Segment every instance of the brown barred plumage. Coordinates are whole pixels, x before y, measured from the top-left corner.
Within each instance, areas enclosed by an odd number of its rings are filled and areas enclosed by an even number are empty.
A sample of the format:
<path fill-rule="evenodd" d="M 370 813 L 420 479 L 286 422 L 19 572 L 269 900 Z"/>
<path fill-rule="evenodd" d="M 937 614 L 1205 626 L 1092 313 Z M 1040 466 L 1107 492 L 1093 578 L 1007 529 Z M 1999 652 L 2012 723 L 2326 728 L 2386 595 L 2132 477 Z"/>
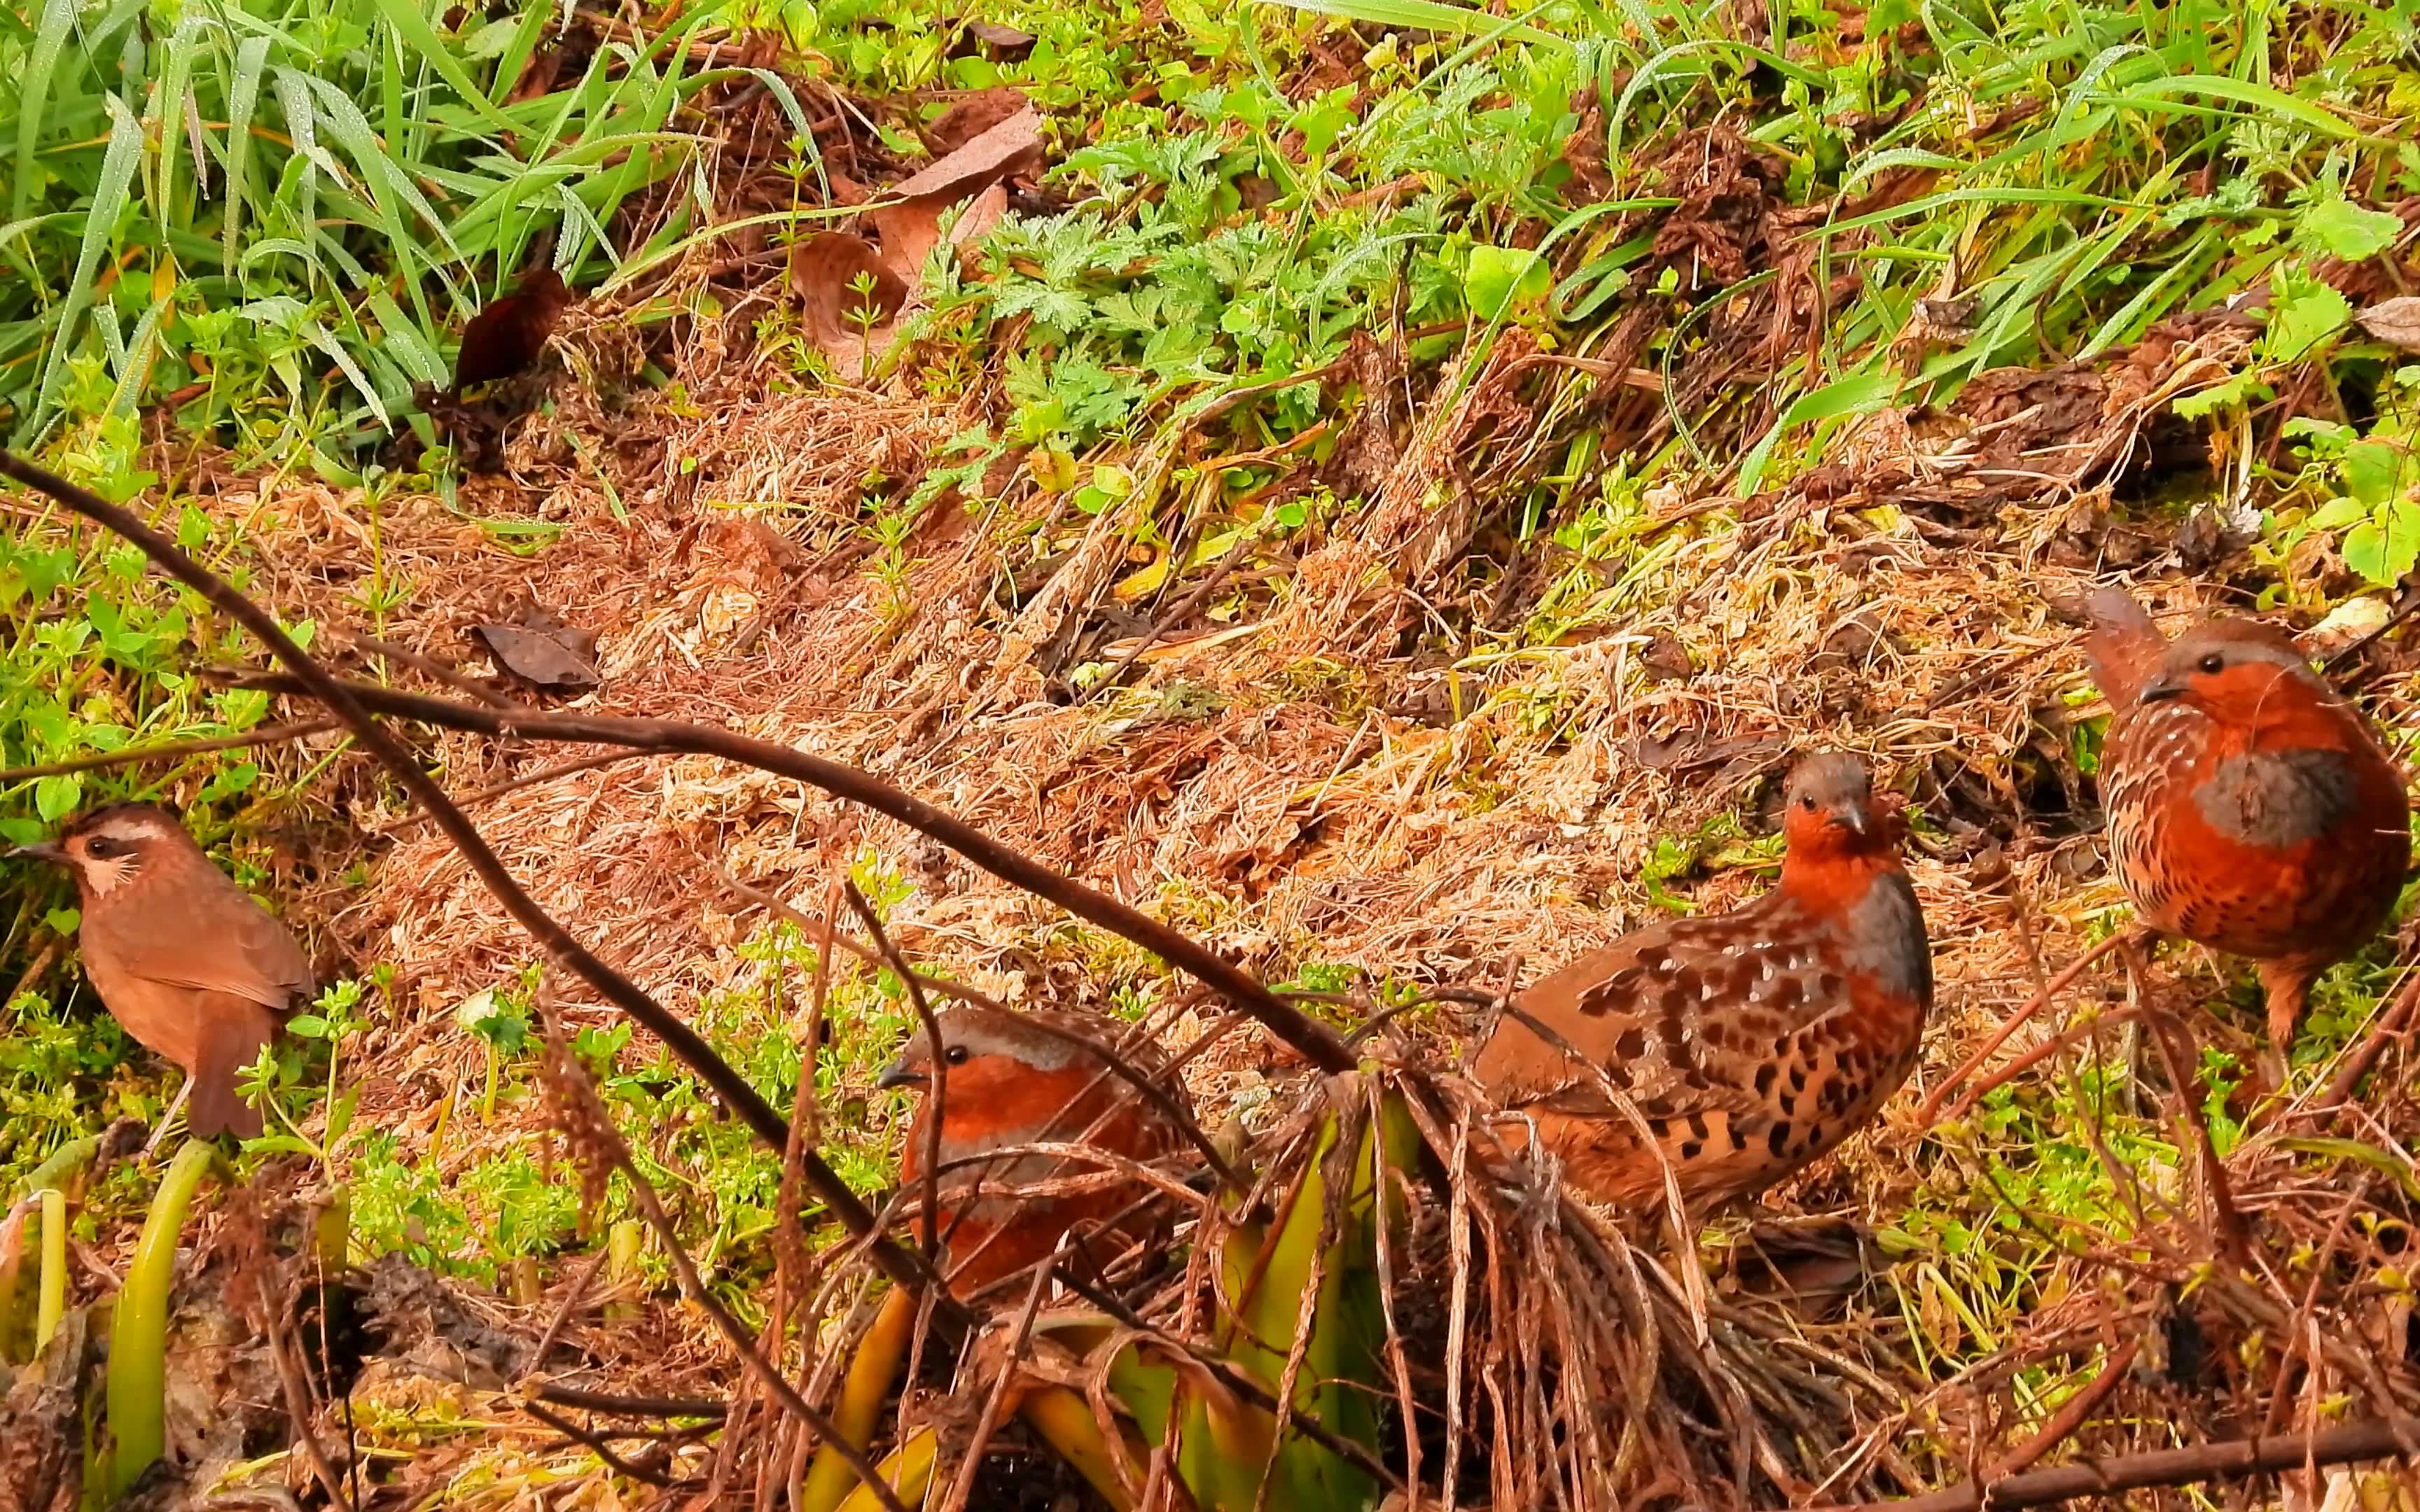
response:
<path fill-rule="evenodd" d="M 1836 754 L 1806 761 L 1792 775 L 1784 824 L 1790 846 L 1776 890 L 1731 915 L 1653 925 L 1567 966 L 1522 993 L 1477 1057 L 1473 1072 L 1509 1115 L 1500 1131 L 1518 1148 L 1533 1127 L 1575 1187 L 1598 1199 L 1640 1211 L 1663 1200 L 1666 1164 L 1691 1202 L 1714 1203 L 1760 1192 L 1828 1151 L 1872 1119 L 1912 1071 L 1932 996 L 1930 947 L 1921 912 L 1900 861 L 1900 814 L 1875 802 L 1862 764 Z M 1652 1149 L 1608 1094 L 1608 1085 L 1648 1122 Z M 1534 1030 L 1526 1016 L 1568 1043 L 1585 1065 Z"/>
<path fill-rule="evenodd" d="M 2257 962 L 2275 1055 L 2281 1065 L 2317 975 L 2374 935 L 2392 911 L 2410 859 L 2410 814 L 2402 780 L 2367 719 L 2323 681 L 2284 633 L 2255 622 L 2214 618 L 2168 641 L 2130 596 L 2113 588 L 2091 596 L 2087 657 L 2113 711 L 2100 775 L 2114 871 L 2145 925 Z"/>

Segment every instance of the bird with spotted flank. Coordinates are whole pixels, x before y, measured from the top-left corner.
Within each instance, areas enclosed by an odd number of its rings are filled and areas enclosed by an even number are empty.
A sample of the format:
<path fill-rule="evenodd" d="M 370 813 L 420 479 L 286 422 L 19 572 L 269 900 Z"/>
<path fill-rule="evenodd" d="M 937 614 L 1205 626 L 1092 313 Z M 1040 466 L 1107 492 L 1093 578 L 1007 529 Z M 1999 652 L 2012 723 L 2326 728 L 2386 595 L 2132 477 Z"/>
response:
<path fill-rule="evenodd" d="M 2131 595 L 2112 587 L 2086 598 L 2086 660 L 2112 710 L 2099 773 L 2114 872 L 2145 926 L 2256 962 L 2266 1001 L 2272 1081 L 2279 1079 L 2316 977 L 2374 936 L 2392 913 L 2410 861 L 2410 809 L 2403 781 L 2366 717 L 2322 679 L 2285 632 L 2255 621 L 2208 618 L 2170 640 Z"/>
<path fill-rule="evenodd" d="M 1730 915 L 1674 920 L 1638 931 L 1566 966 L 1520 994 L 1483 1044 L 1472 1069 L 1506 1116 L 1500 1132 L 1517 1149 L 1534 1137 L 1559 1157 L 1565 1180 L 1584 1196 L 1635 1211 L 1664 1201 L 1667 1167 L 1693 1208 L 1755 1196 L 1828 1152 L 1872 1119 L 1912 1072 L 1933 997 L 1931 947 L 1922 912 L 1899 856 L 1905 823 L 1896 804 L 1878 800 L 1864 764 L 1834 752 L 1802 760 L 1788 777 L 1783 825 L 1787 847 L 1778 886 Z M 1652 1135 L 1613 1101 L 1626 1098 Z"/>

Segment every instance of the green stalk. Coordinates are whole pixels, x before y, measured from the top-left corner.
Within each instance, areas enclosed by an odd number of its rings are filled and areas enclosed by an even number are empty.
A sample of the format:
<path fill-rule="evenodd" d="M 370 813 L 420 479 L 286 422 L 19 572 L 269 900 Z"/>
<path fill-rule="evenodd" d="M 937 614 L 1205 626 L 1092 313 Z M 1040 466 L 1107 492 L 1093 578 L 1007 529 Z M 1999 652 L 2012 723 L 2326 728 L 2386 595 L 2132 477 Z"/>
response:
<path fill-rule="evenodd" d="M 0 1365 L 14 1364 L 30 1357 L 30 1350 L 19 1347 L 19 1339 L 23 1332 L 22 1270 L 23 1251 L 23 1231 L 22 1218 L 12 1231 L 5 1222 L 0 1222 Z"/>
<path fill-rule="evenodd" d="M 846 1373 L 831 1422 L 836 1433 L 853 1448 L 869 1448 L 881 1408 L 896 1378 L 909 1343 L 918 1309 L 916 1295 L 895 1287 L 887 1293 L 875 1319 L 860 1341 Z M 829 1443 L 819 1447 L 808 1473 L 799 1505 L 801 1512 L 834 1512 L 860 1485 L 855 1472 Z"/>
<path fill-rule="evenodd" d="M 635 1277 L 645 1242 L 647 1230 L 640 1219 L 624 1219 L 614 1223 L 608 1233 L 608 1282 L 617 1288 Z M 608 1304 L 604 1312 L 610 1320 L 626 1321 L 640 1316 L 641 1308 L 636 1301 L 618 1301 Z"/>
<path fill-rule="evenodd" d="M 34 1342 L 35 1352 L 39 1356 L 55 1334 L 64 1314 L 67 1274 L 67 1226 L 65 1195 L 53 1186 L 40 1193 L 41 1267 Z"/>
<path fill-rule="evenodd" d="M 110 1451 L 107 1483 L 110 1500 L 120 1498 L 164 1451 L 164 1352 L 177 1245 L 192 1196 L 214 1158 L 210 1144 L 191 1138 L 172 1161 L 152 1203 L 115 1310 L 109 1351 L 106 1392 Z"/>

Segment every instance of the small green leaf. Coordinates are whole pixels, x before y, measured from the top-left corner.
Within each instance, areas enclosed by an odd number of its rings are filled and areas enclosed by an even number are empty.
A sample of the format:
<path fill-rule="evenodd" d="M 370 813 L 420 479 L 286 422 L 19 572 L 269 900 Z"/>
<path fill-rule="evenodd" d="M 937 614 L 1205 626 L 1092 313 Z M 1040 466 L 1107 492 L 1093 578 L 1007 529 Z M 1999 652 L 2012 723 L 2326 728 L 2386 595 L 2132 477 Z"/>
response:
<path fill-rule="evenodd" d="M 2331 500 L 2313 513 L 2308 521 L 2315 529 L 2340 530 L 2366 519 L 2369 514 L 2369 508 L 2352 498 L 2340 496 Z"/>
<path fill-rule="evenodd" d="M 1544 256 L 1533 251 L 1478 245 L 1472 246 L 1464 276 L 1465 293 L 1473 316 L 1488 321 L 1498 320 L 1514 301 L 1541 301 L 1552 288 L 1551 271 Z"/>
<path fill-rule="evenodd" d="M 310 1157 L 317 1157 L 318 1151 L 309 1143 L 290 1134 L 278 1134 L 242 1141 L 241 1148 L 249 1153 L 293 1154 Z"/>
<path fill-rule="evenodd" d="M 2402 232 L 2401 221 L 2392 213 L 2364 208 L 2340 198 L 2319 201 L 2304 211 L 2297 227 L 2299 237 L 2344 261 L 2357 262 L 2368 259 L 2388 248 Z"/>
<path fill-rule="evenodd" d="M 286 1026 L 287 1032 L 299 1038 L 307 1039 L 324 1039 L 328 1032 L 328 1022 L 317 1014 L 302 1014 L 288 1020 Z"/>
<path fill-rule="evenodd" d="M 2369 439 L 2346 447 L 2341 461 L 2346 486 L 2353 499 L 2372 509 L 2392 500 L 2397 492 L 2404 466 L 2404 455 L 2399 446 Z"/>
<path fill-rule="evenodd" d="M 2171 408 L 2179 417 L 2189 420 L 2197 420 L 2244 403 L 2256 393 L 2266 390 L 2249 371 L 2236 374 L 2225 380 L 2196 393 L 2181 395 L 2173 401 Z"/>
<path fill-rule="evenodd" d="M 80 928 L 81 917 L 79 909 L 72 907 L 63 907 L 47 911 L 44 916 L 44 924 L 55 933 L 64 936 L 74 934 Z"/>
<path fill-rule="evenodd" d="M 2341 548 L 2348 565 L 2373 583 L 2382 585 L 2395 582 L 2420 562 L 2420 506 L 2397 501 L 2346 532 Z"/>
<path fill-rule="evenodd" d="M 2262 344 L 2269 362 L 2288 363 L 2303 359 L 2350 324 L 2353 312 L 2344 295 L 2304 271 L 2282 269 L 2273 280 L 2273 301 Z"/>
<path fill-rule="evenodd" d="M 83 779 L 81 774 L 68 774 L 42 778 L 35 784 L 36 810 L 44 822 L 54 824 L 75 810 L 79 805 L 83 791 Z"/>

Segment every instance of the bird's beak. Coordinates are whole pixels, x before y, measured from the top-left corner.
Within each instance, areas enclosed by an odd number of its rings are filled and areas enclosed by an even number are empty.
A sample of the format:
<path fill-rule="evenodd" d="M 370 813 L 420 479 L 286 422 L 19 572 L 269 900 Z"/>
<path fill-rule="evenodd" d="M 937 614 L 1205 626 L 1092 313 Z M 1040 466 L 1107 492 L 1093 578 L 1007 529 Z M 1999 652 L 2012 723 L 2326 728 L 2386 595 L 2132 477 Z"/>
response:
<path fill-rule="evenodd" d="M 68 864 L 70 859 L 66 852 L 55 842 L 44 841 L 13 847 L 8 854 L 14 857 L 31 857 L 60 864 Z"/>
<path fill-rule="evenodd" d="M 908 1086 L 923 1086 L 928 1080 L 926 1073 L 910 1066 L 904 1059 L 892 1062 L 878 1076 L 875 1085 L 879 1089 L 892 1089 Z"/>
<path fill-rule="evenodd" d="M 2147 684 L 2138 695 L 2138 704 L 2143 705 L 2178 699 L 2183 695 L 2186 690 L 2182 683 L 2162 676 Z"/>
<path fill-rule="evenodd" d="M 1863 837 L 1868 833 L 1869 825 L 1867 814 L 1862 808 L 1852 808 L 1836 812 L 1829 821 L 1832 825 L 1848 829 L 1856 836 Z"/>

